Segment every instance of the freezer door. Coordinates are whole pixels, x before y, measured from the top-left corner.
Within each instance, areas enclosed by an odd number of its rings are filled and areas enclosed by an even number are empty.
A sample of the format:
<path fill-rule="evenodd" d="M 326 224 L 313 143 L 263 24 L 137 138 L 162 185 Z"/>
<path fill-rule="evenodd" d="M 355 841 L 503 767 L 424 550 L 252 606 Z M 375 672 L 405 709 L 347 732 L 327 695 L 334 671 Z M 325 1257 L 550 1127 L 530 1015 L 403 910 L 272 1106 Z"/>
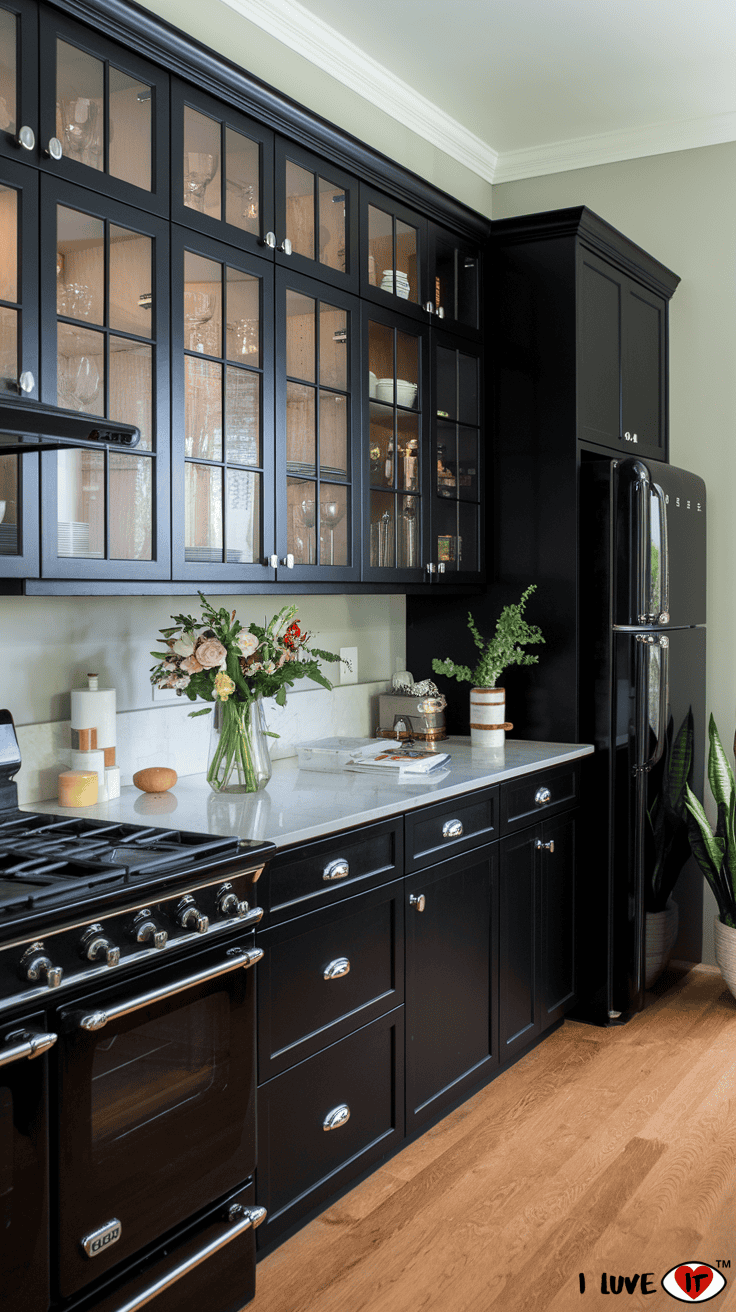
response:
<path fill-rule="evenodd" d="M 613 501 L 614 557 L 613 624 L 627 626 L 651 625 L 671 627 L 699 625 L 705 623 L 706 567 L 706 495 L 703 479 L 686 471 L 656 462 L 630 459 L 614 463 L 612 489 Z"/>

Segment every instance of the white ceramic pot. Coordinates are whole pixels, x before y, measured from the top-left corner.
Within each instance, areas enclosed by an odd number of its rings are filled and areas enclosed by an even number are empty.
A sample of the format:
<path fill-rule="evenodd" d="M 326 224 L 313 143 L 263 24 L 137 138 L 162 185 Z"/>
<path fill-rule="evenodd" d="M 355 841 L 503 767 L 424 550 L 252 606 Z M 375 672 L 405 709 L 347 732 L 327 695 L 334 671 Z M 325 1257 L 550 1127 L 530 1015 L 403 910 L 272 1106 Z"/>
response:
<path fill-rule="evenodd" d="M 505 732 L 514 726 L 505 720 L 505 688 L 492 687 L 471 688 L 470 695 L 470 721 L 471 745 L 494 749 L 503 748 L 505 739 Z"/>
<path fill-rule="evenodd" d="M 665 910 L 658 912 L 647 912 L 645 919 L 645 988 L 650 988 L 663 972 L 669 960 L 677 935 L 679 919 L 678 905 L 669 898 Z"/>
<path fill-rule="evenodd" d="M 732 994 L 736 999 L 736 929 L 726 926 L 716 915 L 714 925 L 714 937 L 716 961 L 721 971 L 724 981 Z"/>

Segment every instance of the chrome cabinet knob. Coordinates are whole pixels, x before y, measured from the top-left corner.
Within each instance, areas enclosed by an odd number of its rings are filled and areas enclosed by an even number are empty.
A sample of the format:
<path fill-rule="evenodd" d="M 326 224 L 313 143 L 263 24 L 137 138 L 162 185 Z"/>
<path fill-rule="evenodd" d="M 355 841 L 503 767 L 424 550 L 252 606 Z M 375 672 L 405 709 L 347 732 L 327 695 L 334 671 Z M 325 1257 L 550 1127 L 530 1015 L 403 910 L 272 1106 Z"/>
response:
<path fill-rule="evenodd" d="M 21 961 L 21 977 L 30 983 L 36 984 L 45 980 L 49 988 L 55 988 L 60 985 L 63 977 L 63 968 L 53 965 L 50 958 L 44 953 L 42 943 L 38 942 L 31 945 Z"/>
<path fill-rule="evenodd" d="M 285 237 L 281 244 L 276 248 L 281 252 L 288 256 L 292 254 L 293 249 L 291 240 L 287 237 Z"/>
<path fill-rule="evenodd" d="M 94 924 L 84 933 L 80 947 L 82 957 L 91 962 L 100 962 L 104 959 L 109 967 L 116 966 L 120 959 L 120 949 L 112 943 L 110 939 L 104 935 L 100 924 Z"/>
<path fill-rule="evenodd" d="M 464 827 L 462 821 L 456 818 L 445 822 L 442 828 L 442 837 L 446 839 L 453 839 L 461 837 L 464 832 Z"/>
<path fill-rule="evenodd" d="M 28 370 L 21 373 L 18 382 L 19 389 L 23 394 L 28 394 L 34 391 L 36 384 L 34 374 Z"/>
<path fill-rule="evenodd" d="M 551 840 L 545 844 L 541 839 L 536 839 L 535 846 L 536 850 L 540 851 L 544 850 L 554 854 L 554 840 Z"/>
<path fill-rule="evenodd" d="M 279 563 L 279 559 L 277 554 L 271 554 L 268 558 L 267 563 L 271 568 L 276 569 Z"/>
<path fill-rule="evenodd" d="M 63 148 L 60 139 L 56 137 L 50 138 L 47 146 L 42 152 L 45 157 L 58 161 L 62 158 L 63 152 Z"/>
<path fill-rule="evenodd" d="M 426 899 L 424 894 L 417 895 L 415 894 L 411 894 L 409 900 L 410 906 L 413 906 L 417 912 L 424 912 L 426 904 Z"/>
<path fill-rule="evenodd" d="M 550 802 L 552 797 L 551 792 L 546 786 L 538 788 L 534 797 L 534 801 L 537 806 L 541 806 L 546 805 Z"/>
<path fill-rule="evenodd" d="M 431 301 L 427 301 L 424 307 L 426 312 L 430 315 L 434 313 L 434 306 Z"/>
<path fill-rule="evenodd" d="M 209 918 L 199 911 L 191 895 L 187 895 L 178 903 L 176 921 L 182 928 L 202 933 L 206 932 L 209 927 Z"/>
<path fill-rule="evenodd" d="M 341 1104 L 328 1113 L 323 1122 L 323 1130 L 330 1131 L 339 1128 L 349 1120 L 350 1116 L 350 1110 L 348 1104 Z"/>
<path fill-rule="evenodd" d="M 271 249 L 275 249 L 277 244 L 276 237 L 273 232 L 269 231 L 265 235 L 263 239 L 263 244 Z"/>
<path fill-rule="evenodd" d="M 436 571 L 436 565 L 432 562 L 428 562 L 426 565 L 426 571 L 429 575 L 433 575 Z"/>
<path fill-rule="evenodd" d="M 160 950 L 164 948 L 168 940 L 168 931 L 159 928 L 148 911 L 143 911 L 135 918 L 133 935 L 136 942 L 146 947 L 151 946 Z"/>
<path fill-rule="evenodd" d="M 16 146 L 31 151 L 35 146 L 35 134 L 30 126 L 24 125 L 19 128 L 14 141 Z"/>
<path fill-rule="evenodd" d="M 350 960 L 343 956 L 332 961 L 325 969 L 323 973 L 323 978 L 327 981 L 343 977 L 350 972 Z"/>
<path fill-rule="evenodd" d="M 230 883 L 225 883 L 219 891 L 218 896 L 218 908 L 221 914 L 225 916 L 235 916 L 239 917 L 245 915 L 250 909 L 249 903 L 238 898 Z"/>
<path fill-rule="evenodd" d="M 440 306 L 436 310 L 437 317 L 444 320 L 445 314 L 444 307 Z"/>
<path fill-rule="evenodd" d="M 293 569 L 295 561 L 294 555 L 291 553 L 289 553 L 280 561 L 281 565 L 289 569 Z"/>
<path fill-rule="evenodd" d="M 330 862 L 323 870 L 323 880 L 328 882 L 344 878 L 349 875 L 349 864 L 347 860 L 343 858 L 337 858 Z"/>

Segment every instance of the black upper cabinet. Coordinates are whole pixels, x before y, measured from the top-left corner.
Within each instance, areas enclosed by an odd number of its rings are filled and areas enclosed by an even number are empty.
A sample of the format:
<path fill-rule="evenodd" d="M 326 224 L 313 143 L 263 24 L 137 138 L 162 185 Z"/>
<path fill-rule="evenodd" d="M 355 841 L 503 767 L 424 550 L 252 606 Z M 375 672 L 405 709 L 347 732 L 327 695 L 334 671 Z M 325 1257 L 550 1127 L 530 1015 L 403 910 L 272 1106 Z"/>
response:
<path fill-rule="evenodd" d="M 0 12 L 0 151 L 0 155 L 21 159 L 25 163 L 38 161 L 38 7 L 32 0 L 4 0 Z"/>
<path fill-rule="evenodd" d="M 296 273 L 304 273 L 346 291 L 357 293 L 359 289 L 358 240 L 359 210 L 359 190 L 357 180 L 329 162 L 322 160 L 282 137 L 277 136 L 275 163 L 275 256 L 276 262 Z"/>
<path fill-rule="evenodd" d="M 433 567 L 432 577 L 441 587 L 450 588 L 459 583 L 479 583 L 483 577 L 484 557 L 483 549 L 486 458 L 486 434 L 483 405 L 483 354 L 480 346 L 439 330 L 436 323 L 432 328 L 431 355 L 432 367 L 431 390 L 432 439 L 429 561 Z"/>
<path fill-rule="evenodd" d="M 429 291 L 428 300 L 441 327 L 480 340 L 481 272 L 480 249 L 478 243 L 431 222 L 428 229 Z"/>
<path fill-rule="evenodd" d="M 427 219 L 393 199 L 363 184 L 361 188 L 360 286 L 361 296 L 385 308 L 427 322 L 433 313 L 434 295 L 430 296 L 428 261 Z"/>

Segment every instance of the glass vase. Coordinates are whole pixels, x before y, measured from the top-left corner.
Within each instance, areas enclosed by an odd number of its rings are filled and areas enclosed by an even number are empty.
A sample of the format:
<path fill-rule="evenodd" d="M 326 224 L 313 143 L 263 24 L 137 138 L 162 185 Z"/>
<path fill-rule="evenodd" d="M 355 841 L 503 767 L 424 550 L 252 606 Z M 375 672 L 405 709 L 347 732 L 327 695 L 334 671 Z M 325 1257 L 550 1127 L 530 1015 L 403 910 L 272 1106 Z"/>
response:
<path fill-rule="evenodd" d="M 229 700 L 216 702 L 211 725 L 207 773 L 207 781 L 215 793 L 243 793 L 256 792 L 265 787 L 271 776 L 272 771 L 261 696 L 250 702 Z"/>

